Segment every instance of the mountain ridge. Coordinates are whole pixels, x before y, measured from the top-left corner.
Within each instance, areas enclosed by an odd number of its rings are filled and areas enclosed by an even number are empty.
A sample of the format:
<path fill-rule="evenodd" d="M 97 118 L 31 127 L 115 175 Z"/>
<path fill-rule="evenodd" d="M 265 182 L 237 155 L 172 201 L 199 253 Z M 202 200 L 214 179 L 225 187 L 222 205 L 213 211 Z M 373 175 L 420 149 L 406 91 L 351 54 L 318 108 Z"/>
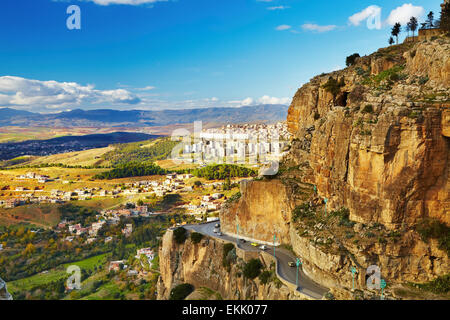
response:
<path fill-rule="evenodd" d="M 214 122 L 224 122 L 239 123 L 261 121 L 277 121 L 286 119 L 288 107 L 287 105 L 269 105 L 248 106 L 244 106 L 236 108 L 226 107 L 203 108 L 172 110 L 172 109 L 153 111 L 137 110 L 129 110 L 123 111 L 119 110 L 107 109 L 84 110 L 78 109 L 52 114 L 42 114 L 8 108 L 4 108 L 0 109 L 0 126 L 63 126 L 67 127 L 90 126 L 96 126 L 100 127 L 109 126 L 161 126 L 175 124 L 191 123 L 195 121 Z"/>

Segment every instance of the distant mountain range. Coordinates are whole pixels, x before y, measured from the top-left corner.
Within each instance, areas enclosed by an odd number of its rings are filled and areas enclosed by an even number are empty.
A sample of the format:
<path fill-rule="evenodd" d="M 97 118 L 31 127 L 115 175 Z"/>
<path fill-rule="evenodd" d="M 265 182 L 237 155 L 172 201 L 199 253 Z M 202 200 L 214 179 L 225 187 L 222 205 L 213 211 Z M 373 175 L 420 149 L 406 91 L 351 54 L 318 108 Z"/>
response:
<path fill-rule="evenodd" d="M 244 123 L 260 121 L 282 121 L 286 119 L 288 107 L 287 105 L 258 105 L 256 106 L 248 106 L 237 108 L 209 108 L 151 111 L 134 110 L 126 111 L 121 111 L 108 109 L 86 110 L 77 109 L 70 111 L 52 114 L 42 114 L 8 108 L 4 108 L 0 109 L 0 126 L 42 126 L 65 127 L 116 127 L 159 126 L 189 123 L 196 121 L 223 123 Z"/>

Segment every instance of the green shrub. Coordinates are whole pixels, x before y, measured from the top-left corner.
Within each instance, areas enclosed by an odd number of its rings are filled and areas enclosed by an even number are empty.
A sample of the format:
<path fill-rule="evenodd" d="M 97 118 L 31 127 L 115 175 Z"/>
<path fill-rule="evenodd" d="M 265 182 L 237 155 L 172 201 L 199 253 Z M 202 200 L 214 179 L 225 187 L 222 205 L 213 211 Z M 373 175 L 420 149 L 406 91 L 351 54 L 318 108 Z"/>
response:
<path fill-rule="evenodd" d="M 202 234 L 195 232 L 194 231 L 191 235 L 191 239 L 194 244 L 197 244 L 202 240 L 203 236 Z"/>
<path fill-rule="evenodd" d="M 370 232 L 368 232 L 364 235 L 368 238 L 372 238 L 376 236 L 375 235 L 374 233 L 369 231 Z"/>
<path fill-rule="evenodd" d="M 194 287 L 190 284 L 186 283 L 187 284 L 181 284 L 172 289 L 170 293 L 169 300 L 184 300 L 188 295 L 194 291 Z"/>
<path fill-rule="evenodd" d="M 355 53 L 351 55 L 346 58 L 346 67 L 351 66 L 355 64 L 357 59 L 361 57 L 360 56 L 358 53 Z"/>
<path fill-rule="evenodd" d="M 315 210 L 308 204 L 310 203 L 304 203 L 300 205 L 295 207 L 292 213 L 292 215 L 294 222 L 301 218 L 306 218 L 306 219 L 310 218 L 314 218 L 315 214 Z"/>
<path fill-rule="evenodd" d="M 418 81 L 419 85 L 424 85 L 429 81 L 429 77 L 427 76 L 424 76 L 420 77 Z"/>
<path fill-rule="evenodd" d="M 424 242 L 428 242 L 432 238 L 437 239 L 439 244 L 440 248 L 445 251 L 449 254 L 450 250 L 450 227 L 443 223 L 435 219 L 425 219 L 420 221 L 416 227 L 416 231 L 418 232 Z"/>
<path fill-rule="evenodd" d="M 354 233 L 352 232 L 348 232 L 348 230 L 345 234 L 345 238 L 348 239 L 352 239 L 354 237 Z"/>
<path fill-rule="evenodd" d="M 422 284 L 415 284 L 414 286 L 420 288 L 424 290 L 430 291 L 437 294 L 445 294 L 449 292 L 450 290 L 450 274 L 446 274 L 448 275 L 441 276 L 432 281 Z"/>
<path fill-rule="evenodd" d="M 260 275 L 261 271 L 261 269 L 263 266 L 260 260 L 258 259 L 252 259 L 244 266 L 243 273 L 244 277 L 245 277 L 249 279 L 254 279 Z"/>
<path fill-rule="evenodd" d="M 183 244 L 187 238 L 187 230 L 182 227 L 181 227 L 174 230 L 174 236 L 175 242 L 179 244 Z"/>
<path fill-rule="evenodd" d="M 262 284 L 266 284 L 269 283 L 272 277 L 272 273 L 269 271 L 265 271 L 263 272 L 259 275 L 259 279 L 260 279 Z"/>
<path fill-rule="evenodd" d="M 340 92 L 341 87 L 345 87 L 345 83 L 344 78 L 341 78 L 338 82 L 338 80 L 331 77 L 330 77 L 326 83 L 322 86 L 325 90 L 333 95 L 333 99 L 337 98 L 336 97 Z"/>
<path fill-rule="evenodd" d="M 349 209 L 343 207 L 336 211 L 332 211 L 330 214 L 330 216 L 335 216 L 339 217 L 339 226 L 349 227 L 353 227 L 355 223 L 349 219 L 350 213 Z"/>
<path fill-rule="evenodd" d="M 223 246 L 223 249 L 222 264 L 225 268 L 229 269 L 232 262 L 236 260 L 236 252 L 234 244 L 230 243 L 228 243 Z"/>
<path fill-rule="evenodd" d="M 325 294 L 325 298 L 328 300 L 335 300 L 335 299 L 334 295 L 330 292 L 328 292 Z"/>
<path fill-rule="evenodd" d="M 369 104 L 365 105 L 365 106 L 362 111 L 364 113 L 373 113 L 374 109 L 373 110 L 373 106 L 374 105 Z"/>

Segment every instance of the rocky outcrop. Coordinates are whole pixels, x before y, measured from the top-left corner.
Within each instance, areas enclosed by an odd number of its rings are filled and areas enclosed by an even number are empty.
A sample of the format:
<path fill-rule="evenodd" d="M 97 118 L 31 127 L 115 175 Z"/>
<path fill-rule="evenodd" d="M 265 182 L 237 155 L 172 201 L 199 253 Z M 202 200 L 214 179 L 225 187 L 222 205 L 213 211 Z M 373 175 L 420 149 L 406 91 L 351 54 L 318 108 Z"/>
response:
<path fill-rule="evenodd" d="M 13 300 L 12 296 L 11 296 L 7 290 L 6 284 L 0 277 L 0 300 Z"/>
<path fill-rule="evenodd" d="M 231 207 L 221 213 L 220 217 L 222 224 L 222 231 L 231 235 L 236 235 L 238 232 L 241 236 L 266 242 L 273 244 L 275 234 L 277 243 L 289 243 L 288 232 L 289 234 L 289 223 L 291 220 L 291 213 L 293 206 L 291 202 L 288 198 L 288 193 L 285 186 L 278 180 L 270 181 L 245 181 L 241 183 L 241 197 L 239 201 L 231 205 Z M 239 230 L 236 228 L 239 224 Z"/>
<path fill-rule="evenodd" d="M 275 179 L 249 182 L 243 187 L 241 199 L 221 213 L 222 229 L 235 234 L 236 224 L 240 225 L 240 235 L 271 242 L 275 229 L 280 242 L 291 245 L 296 254 L 304 259 L 304 270 L 315 281 L 339 292 L 340 297 L 352 284 L 350 266 L 357 266 L 358 272 L 356 288 L 365 289 L 366 268 L 374 263 L 380 267 L 384 279 L 391 283 L 402 283 L 406 281 L 425 282 L 450 272 L 447 253 L 434 239 L 425 244 L 415 230 L 416 224 L 426 218 L 434 218 L 445 224 L 450 225 L 450 185 L 449 181 L 450 153 L 450 38 L 441 37 L 431 41 L 405 44 L 382 49 L 372 55 L 359 58 L 356 64 L 346 69 L 318 76 L 298 90 L 289 109 L 287 121 L 289 130 L 294 137 L 288 154 L 283 161 L 283 167 L 302 167 L 301 174 L 287 177 L 285 172 Z M 315 235 L 314 227 L 310 226 L 310 230 L 298 230 L 292 220 L 292 209 L 304 199 L 296 198 L 298 189 L 287 186 L 286 180 L 316 185 L 318 199 L 328 198 L 326 208 L 329 212 L 344 207 L 349 209 L 349 219 L 357 223 L 355 229 L 337 236 L 330 232 L 326 237 L 332 244 L 331 248 L 320 244 L 320 236 Z M 339 93 L 334 96 L 323 87 L 331 78 L 343 81 Z M 373 240 L 365 236 L 377 228 L 381 230 Z M 355 233 L 366 240 L 360 242 L 351 240 Z M 387 240 L 389 233 L 398 236 L 395 241 Z"/>
<path fill-rule="evenodd" d="M 243 264 L 253 258 L 259 258 L 267 266 L 272 261 L 260 256 L 258 252 L 246 252 L 236 248 L 236 261 L 227 268 L 222 264 L 224 242 L 217 239 L 205 237 L 196 245 L 189 239 L 183 244 L 177 244 L 173 238 L 173 233 L 170 229 L 163 237 L 160 249 L 160 270 L 161 274 L 158 284 L 158 299 L 168 299 L 172 288 L 183 283 L 188 283 L 197 288 L 206 287 L 220 294 L 223 299 L 232 300 L 242 299 L 247 300 L 281 300 L 306 299 L 280 283 L 270 282 L 266 285 L 262 284 L 258 278 L 254 280 L 245 279 L 242 275 Z"/>
<path fill-rule="evenodd" d="M 308 161 L 314 171 L 310 182 L 316 185 L 321 196 L 329 199 L 329 208 L 349 207 L 351 214 L 351 219 L 362 223 L 377 222 L 396 229 L 403 223 L 414 223 L 424 217 L 433 217 L 450 224 L 449 205 L 449 192 L 450 188 L 448 175 L 450 142 L 448 134 L 450 63 L 450 44 L 448 38 L 440 38 L 431 42 L 419 43 L 413 46 L 408 44 L 382 50 L 371 56 L 361 58 L 356 65 L 341 71 L 315 78 L 296 93 L 288 113 L 288 128 L 297 139 L 303 139 L 307 127 L 316 126 L 309 152 L 292 151 L 291 157 L 299 162 Z M 354 91 L 359 90 L 359 97 L 343 101 L 342 105 L 333 105 L 333 97 L 322 88 L 329 78 L 345 79 L 345 86 L 340 90 L 351 98 Z M 378 78 L 368 75 L 371 73 L 379 74 Z M 398 72 L 391 70 L 396 65 Z"/>

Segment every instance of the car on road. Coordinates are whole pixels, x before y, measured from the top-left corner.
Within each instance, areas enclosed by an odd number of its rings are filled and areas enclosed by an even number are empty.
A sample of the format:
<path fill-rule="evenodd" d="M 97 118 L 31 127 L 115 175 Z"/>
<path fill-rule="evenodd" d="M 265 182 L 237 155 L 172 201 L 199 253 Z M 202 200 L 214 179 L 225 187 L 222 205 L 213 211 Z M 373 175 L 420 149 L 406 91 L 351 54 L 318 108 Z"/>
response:
<path fill-rule="evenodd" d="M 219 223 L 215 225 L 215 228 L 220 228 L 220 224 Z"/>
<path fill-rule="evenodd" d="M 223 234 L 219 231 L 218 233 L 217 231 L 217 236 L 222 236 Z"/>
<path fill-rule="evenodd" d="M 252 246 L 257 247 L 258 247 L 258 244 L 256 243 L 251 243 Z"/>
<path fill-rule="evenodd" d="M 292 262 L 288 262 L 288 266 L 290 267 L 294 267 L 297 265 L 295 263 L 291 261 Z"/>
<path fill-rule="evenodd" d="M 217 234 L 219 231 L 220 233 L 220 229 L 216 228 L 214 228 L 213 232 Z"/>
<path fill-rule="evenodd" d="M 259 248 L 264 251 L 265 250 L 268 248 L 264 245 L 261 245 Z"/>

